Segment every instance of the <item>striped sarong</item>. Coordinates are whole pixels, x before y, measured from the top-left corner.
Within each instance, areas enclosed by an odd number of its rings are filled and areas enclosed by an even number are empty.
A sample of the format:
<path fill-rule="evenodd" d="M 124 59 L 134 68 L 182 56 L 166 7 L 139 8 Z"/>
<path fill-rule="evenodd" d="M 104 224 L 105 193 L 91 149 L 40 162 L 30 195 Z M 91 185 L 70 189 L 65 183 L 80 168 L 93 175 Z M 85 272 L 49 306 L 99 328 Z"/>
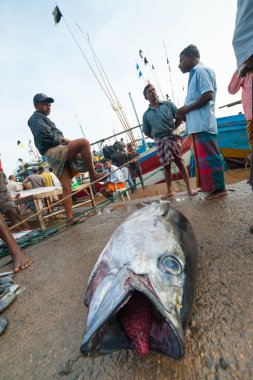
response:
<path fill-rule="evenodd" d="M 197 187 L 201 187 L 202 192 L 212 192 L 217 190 L 221 190 L 225 189 L 224 172 L 223 160 L 217 146 L 217 139 L 216 135 L 206 132 L 201 132 L 192 134 L 192 139 L 196 170 L 196 183 Z"/>
<path fill-rule="evenodd" d="M 249 179 L 251 187 L 252 187 L 252 192 L 253 190 L 253 149 L 251 152 L 251 166 L 250 175 L 250 179 Z"/>
<path fill-rule="evenodd" d="M 162 166 L 165 166 L 171 164 L 175 157 L 179 159 L 182 158 L 182 149 L 181 140 L 180 136 L 179 136 L 175 134 L 171 134 L 171 135 L 160 138 L 154 138 L 155 143 L 158 157 Z"/>
<path fill-rule="evenodd" d="M 252 150 L 253 135 L 252 124 L 252 120 L 248 120 L 247 123 L 247 127 L 248 143 L 251 150 Z"/>

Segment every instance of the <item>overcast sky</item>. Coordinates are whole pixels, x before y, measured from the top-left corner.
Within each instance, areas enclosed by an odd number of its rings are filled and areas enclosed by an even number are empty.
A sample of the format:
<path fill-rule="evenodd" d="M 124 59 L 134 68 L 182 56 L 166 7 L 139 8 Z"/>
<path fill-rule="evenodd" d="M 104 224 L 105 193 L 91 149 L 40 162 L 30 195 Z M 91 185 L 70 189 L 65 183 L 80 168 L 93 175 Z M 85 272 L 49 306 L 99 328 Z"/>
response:
<path fill-rule="evenodd" d="M 188 74 L 182 74 L 178 68 L 178 60 L 180 51 L 191 43 L 196 44 L 200 51 L 202 62 L 216 72 L 218 89 L 216 107 L 216 116 L 223 116 L 241 111 L 241 107 L 219 110 L 218 106 L 240 99 L 240 94 L 232 96 L 227 93 L 227 86 L 236 67 L 236 63 L 232 46 L 232 39 L 236 10 L 236 0 L 138 0 L 118 1 L 114 0 L 62 0 L 57 3 L 65 19 L 55 26 L 52 13 L 56 3 L 52 0 L 34 1 L 30 0 L 0 0 L 1 66 L 1 142 L 0 149 L 4 171 L 9 175 L 17 165 L 17 159 L 22 158 L 26 161 L 29 157 L 26 147 L 31 134 L 26 122 L 33 112 L 32 98 L 36 92 L 43 92 L 55 99 L 50 117 L 67 138 L 73 139 L 83 136 L 78 123 L 82 125 L 86 137 L 92 142 L 123 130 L 120 122 L 68 30 L 68 25 L 95 70 L 88 44 L 76 24 L 78 24 L 84 33 L 88 33 L 93 47 L 103 66 L 132 126 L 138 125 L 128 94 L 130 91 L 140 120 L 148 104 L 141 95 L 146 79 L 158 87 L 159 82 L 164 96 L 167 92 L 172 99 L 172 91 L 164 46 L 165 45 L 170 63 L 173 88 L 177 107 L 183 105 L 187 86 Z M 150 63 L 145 66 L 138 54 L 140 48 Z M 139 78 L 136 68 L 138 62 L 144 77 Z M 24 150 L 17 147 L 17 139 L 25 145 Z M 155 69 L 151 70 L 152 63 Z"/>

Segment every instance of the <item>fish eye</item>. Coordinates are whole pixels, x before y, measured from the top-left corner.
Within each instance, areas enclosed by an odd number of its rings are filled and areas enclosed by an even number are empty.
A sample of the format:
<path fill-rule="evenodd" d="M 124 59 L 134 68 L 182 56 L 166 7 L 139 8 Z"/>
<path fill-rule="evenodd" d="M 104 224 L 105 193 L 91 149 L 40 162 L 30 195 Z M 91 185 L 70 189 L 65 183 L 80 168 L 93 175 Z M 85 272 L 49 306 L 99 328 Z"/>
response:
<path fill-rule="evenodd" d="M 169 273 L 175 275 L 180 275 L 182 272 L 182 268 L 180 263 L 173 255 L 169 254 L 163 254 L 158 260 L 158 265 L 160 269 L 164 272 Z"/>

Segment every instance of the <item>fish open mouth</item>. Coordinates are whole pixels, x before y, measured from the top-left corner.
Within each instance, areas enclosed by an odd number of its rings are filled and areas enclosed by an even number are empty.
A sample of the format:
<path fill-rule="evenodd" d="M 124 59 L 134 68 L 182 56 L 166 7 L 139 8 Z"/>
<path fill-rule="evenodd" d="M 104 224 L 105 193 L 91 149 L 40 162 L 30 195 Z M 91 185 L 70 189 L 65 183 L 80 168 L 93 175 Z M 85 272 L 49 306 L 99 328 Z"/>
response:
<path fill-rule="evenodd" d="M 128 279 L 130 290 L 111 315 L 108 315 L 99 328 L 89 337 L 89 330 L 83 340 L 81 351 L 85 356 L 93 356 L 105 354 L 121 349 L 135 349 L 140 356 L 145 356 L 150 351 L 157 352 L 175 359 L 180 359 L 184 354 L 183 334 L 181 323 L 171 314 L 165 311 L 160 302 L 151 288 L 151 284 L 146 276 L 142 276 L 142 281 L 138 275 L 138 279 Z"/>

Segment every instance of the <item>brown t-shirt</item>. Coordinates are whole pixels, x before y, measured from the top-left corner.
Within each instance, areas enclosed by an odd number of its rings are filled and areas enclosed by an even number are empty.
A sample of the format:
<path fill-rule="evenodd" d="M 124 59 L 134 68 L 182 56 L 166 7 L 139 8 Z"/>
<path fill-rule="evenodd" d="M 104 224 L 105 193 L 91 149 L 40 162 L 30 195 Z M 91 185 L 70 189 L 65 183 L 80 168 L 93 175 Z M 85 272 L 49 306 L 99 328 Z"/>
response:
<path fill-rule="evenodd" d="M 28 176 L 28 180 L 31 182 L 32 186 L 32 188 L 36 188 L 43 187 L 44 185 L 44 180 L 42 176 L 38 174 L 32 174 Z"/>

